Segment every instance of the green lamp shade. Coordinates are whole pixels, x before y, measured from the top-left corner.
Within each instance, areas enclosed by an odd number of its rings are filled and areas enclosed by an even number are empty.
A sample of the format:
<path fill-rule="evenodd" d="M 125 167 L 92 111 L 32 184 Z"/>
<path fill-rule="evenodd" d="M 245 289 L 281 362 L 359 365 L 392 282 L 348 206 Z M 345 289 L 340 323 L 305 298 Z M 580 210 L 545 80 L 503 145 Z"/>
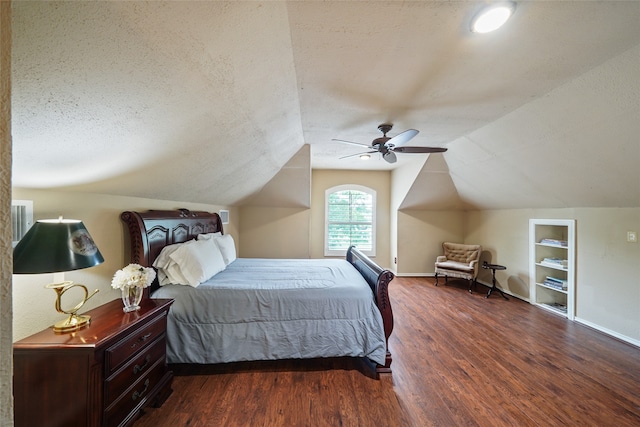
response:
<path fill-rule="evenodd" d="M 37 221 L 15 247 L 13 255 L 13 274 L 32 274 L 64 272 L 92 267 L 102 263 L 104 259 L 81 220 L 54 219 Z"/>

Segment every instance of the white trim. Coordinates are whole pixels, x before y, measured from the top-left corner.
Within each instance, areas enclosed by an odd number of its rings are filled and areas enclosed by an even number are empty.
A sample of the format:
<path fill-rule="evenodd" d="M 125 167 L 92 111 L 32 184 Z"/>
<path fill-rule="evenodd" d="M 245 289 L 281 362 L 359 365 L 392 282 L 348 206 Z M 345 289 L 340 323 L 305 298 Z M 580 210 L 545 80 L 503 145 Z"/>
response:
<path fill-rule="evenodd" d="M 391 270 L 393 274 L 397 277 L 434 277 L 434 273 L 397 273 L 397 271 L 393 270 Z"/>
<path fill-rule="evenodd" d="M 344 184 L 325 189 L 325 196 L 324 205 L 325 209 L 324 226 L 324 256 L 344 256 L 344 254 L 348 248 L 337 250 L 328 250 L 328 227 L 329 223 L 328 218 L 328 198 L 330 194 L 340 191 L 351 190 L 363 192 L 371 195 L 372 199 L 372 248 L 370 251 L 361 249 L 364 254 L 370 257 L 376 257 L 376 230 L 377 226 L 376 222 L 377 200 L 377 193 L 375 189 L 356 184 Z"/>
<path fill-rule="evenodd" d="M 640 341 L 624 335 L 618 333 L 612 330 L 603 327 L 578 317 L 573 317 L 576 322 L 610 336 L 640 348 Z"/>

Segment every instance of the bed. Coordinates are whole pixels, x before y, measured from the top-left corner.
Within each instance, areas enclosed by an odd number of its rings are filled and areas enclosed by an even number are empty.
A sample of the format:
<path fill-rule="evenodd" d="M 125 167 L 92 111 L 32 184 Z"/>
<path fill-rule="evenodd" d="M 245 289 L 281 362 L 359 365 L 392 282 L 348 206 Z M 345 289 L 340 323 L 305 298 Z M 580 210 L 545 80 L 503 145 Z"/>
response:
<path fill-rule="evenodd" d="M 388 293 L 388 285 L 394 277 L 390 271 L 381 268 L 354 246 L 347 251 L 345 259 L 271 259 L 235 258 L 216 274 L 194 287 L 170 284 L 161 287 L 157 278 L 145 292 L 145 298 L 171 298 L 175 300 L 168 317 L 167 334 L 167 359 L 169 363 L 211 364 L 239 361 L 328 357 L 363 357 L 374 363 L 378 373 L 391 372 L 392 357 L 387 345 L 393 329 L 393 315 Z M 170 211 L 154 210 L 143 212 L 125 211 L 120 216 L 126 227 L 125 249 L 130 262 L 151 268 L 166 247 L 195 246 L 195 240 L 224 236 L 222 221 L 217 213 L 179 209 Z M 157 275 L 166 280 L 161 268 Z"/>

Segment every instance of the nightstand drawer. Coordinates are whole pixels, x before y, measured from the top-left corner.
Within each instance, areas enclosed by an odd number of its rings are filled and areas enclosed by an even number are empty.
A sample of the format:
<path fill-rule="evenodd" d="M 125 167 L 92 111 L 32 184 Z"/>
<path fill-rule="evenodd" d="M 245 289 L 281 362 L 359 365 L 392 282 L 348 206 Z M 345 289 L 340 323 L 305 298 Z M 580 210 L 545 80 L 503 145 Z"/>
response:
<path fill-rule="evenodd" d="M 108 407 L 114 401 L 129 387 L 148 372 L 156 362 L 160 359 L 164 360 L 166 348 L 166 337 L 162 336 L 158 340 L 136 356 L 119 370 L 110 378 L 105 381 L 105 403 Z"/>
<path fill-rule="evenodd" d="M 163 316 L 144 326 L 138 330 L 133 334 L 129 335 L 126 339 L 107 349 L 105 353 L 106 359 L 106 374 L 107 376 L 116 370 L 122 364 L 128 360 L 132 356 L 137 353 L 150 344 L 166 330 L 166 315 Z"/>
<path fill-rule="evenodd" d="M 145 375 L 138 379 L 136 383 L 122 394 L 112 405 L 107 407 L 105 414 L 105 424 L 107 427 L 114 426 L 118 426 L 128 415 L 132 413 L 133 409 L 140 405 L 144 405 L 146 401 L 153 391 L 160 383 L 166 371 L 163 357 L 150 367 L 149 371 Z"/>

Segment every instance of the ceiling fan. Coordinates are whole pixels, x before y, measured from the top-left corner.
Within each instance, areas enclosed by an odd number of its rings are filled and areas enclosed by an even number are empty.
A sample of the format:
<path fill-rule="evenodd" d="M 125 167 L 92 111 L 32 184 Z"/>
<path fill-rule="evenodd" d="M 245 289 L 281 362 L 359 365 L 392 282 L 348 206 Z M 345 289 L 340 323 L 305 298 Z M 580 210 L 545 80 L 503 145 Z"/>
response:
<path fill-rule="evenodd" d="M 331 139 L 334 141 L 360 146 L 364 146 L 372 150 L 347 156 L 341 157 L 341 159 L 379 152 L 382 154 L 383 159 L 390 163 L 394 163 L 398 160 L 395 153 L 439 153 L 447 151 L 447 148 L 435 147 L 411 146 L 405 146 L 403 145 L 416 136 L 420 131 L 413 129 L 407 130 L 393 137 L 387 137 L 387 133 L 392 129 L 393 124 L 382 124 L 378 126 L 378 130 L 383 133 L 383 137 L 375 138 L 370 145 L 337 139 Z"/>

